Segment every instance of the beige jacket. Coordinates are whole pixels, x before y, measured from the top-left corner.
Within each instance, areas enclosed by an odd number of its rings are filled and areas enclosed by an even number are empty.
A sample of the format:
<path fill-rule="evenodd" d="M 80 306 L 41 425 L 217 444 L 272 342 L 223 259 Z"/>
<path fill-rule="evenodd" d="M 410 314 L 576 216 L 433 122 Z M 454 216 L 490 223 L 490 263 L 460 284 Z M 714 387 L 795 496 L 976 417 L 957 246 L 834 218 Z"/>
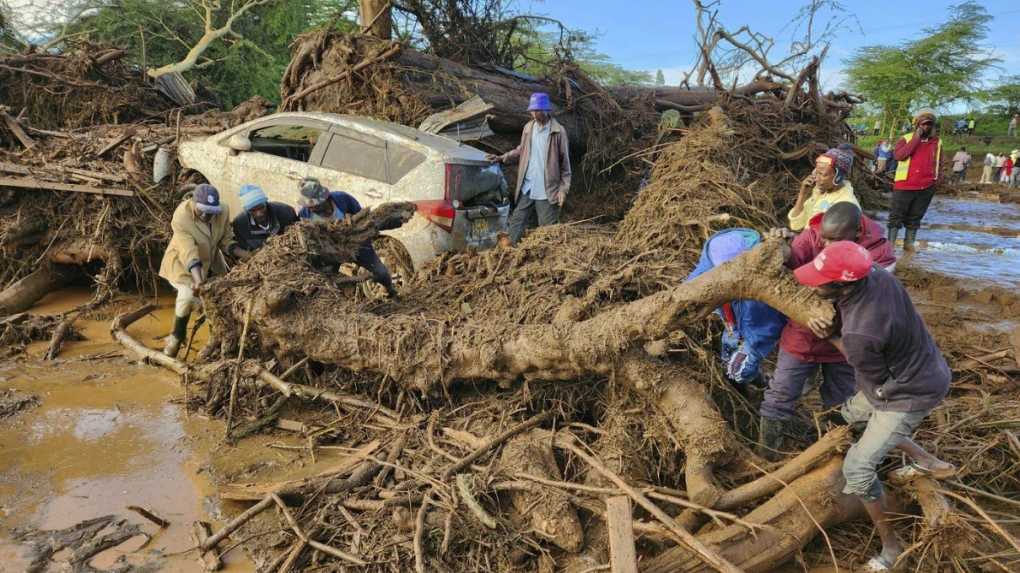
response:
<path fill-rule="evenodd" d="M 208 224 L 201 221 L 194 216 L 191 200 L 187 199 L 176 208 L 171 223 L 173 236 L 162 260 L 159 275 L 174 284 L 194 285 L 194 280 L 188 268 L 197 260 L 201 262 L 201 274 L 204 279 L 208 277 L 210 270 L 214 270 L 219 276 L 226 272 L 226 267 L 222 253 L 228 253 L 234 238 L 230 215 L 226 205 L 223 205 L 223 213 L 212 217 Z"/>
<path fill-rule="evenodd" d="M 555 119 L 551 119 L 548 156 L 546 161 L 545 170 L 546 192 L 551 203 L 561 204 L 569 191 L 571 176 L 567 136 L 564 129 Z M 532 127 L 535 119 L 526 124 L 523 130 L 521 142 L 518 147 L 500 156 L 501 161 L 510 165 L 519 164 L 518 174 L 514 197 L 518 197 L 524 180 L 524 175 L 527 171 L 530 154 Z"/>

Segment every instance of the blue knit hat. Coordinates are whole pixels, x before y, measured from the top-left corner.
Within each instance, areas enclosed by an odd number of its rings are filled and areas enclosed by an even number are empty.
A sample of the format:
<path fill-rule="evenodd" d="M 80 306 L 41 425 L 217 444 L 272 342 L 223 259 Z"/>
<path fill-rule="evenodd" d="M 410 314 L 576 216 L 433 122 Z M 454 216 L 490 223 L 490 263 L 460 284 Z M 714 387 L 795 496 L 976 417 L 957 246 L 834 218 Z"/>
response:
<path fill-rule="evenodd" d="M 240 200 L 242 209 L 246 211 L 263 204 L 267 203 L 268 199 L 262 189 L 256 185 L 248 184 L 244 184 L 240 189 L 238 193 Z"/>

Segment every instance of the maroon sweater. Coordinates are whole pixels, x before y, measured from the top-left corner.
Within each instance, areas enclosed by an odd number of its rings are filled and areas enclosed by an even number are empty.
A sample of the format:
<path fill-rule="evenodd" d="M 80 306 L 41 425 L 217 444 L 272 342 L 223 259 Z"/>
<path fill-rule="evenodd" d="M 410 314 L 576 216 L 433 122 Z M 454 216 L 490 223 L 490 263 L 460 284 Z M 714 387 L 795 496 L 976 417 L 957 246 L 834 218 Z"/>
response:
<path fill-rule="evenodd" d="M 842 316 L 841 338 L 848 363 L 854 367 L 857 388 L 876 409 L 885 411 L 912 412 L 934 408 L 949 392 L 951 373 L 948 365 L 913 304 L 908 293 L 896 277 L 873 264 L 872 270 L 855 291 L 839 299 L 836 305 Z"/>
<path fill-rule="evenodd" d="M 789 321 L 784 328 L 781 336 L 780 345 L 784 351 L 803 362 L 816 363 L 833 363 L 847 361 L 842 353 L 826 340 L 818 338 L 805 326 Z M 791 256 L 786 266 L 792 270 L 813 260 L 825 248 L 818 231 L 823 213 L 812 218 L 807 229 L 795 238 L 791 244 Z M 896 263 L 896 257 L 892 247 L 886 238 L 882 227 L 865 216 L 863 220 L 863 232 L 857 243 L 869 250 L 874 262 L 885 268 Z"/>

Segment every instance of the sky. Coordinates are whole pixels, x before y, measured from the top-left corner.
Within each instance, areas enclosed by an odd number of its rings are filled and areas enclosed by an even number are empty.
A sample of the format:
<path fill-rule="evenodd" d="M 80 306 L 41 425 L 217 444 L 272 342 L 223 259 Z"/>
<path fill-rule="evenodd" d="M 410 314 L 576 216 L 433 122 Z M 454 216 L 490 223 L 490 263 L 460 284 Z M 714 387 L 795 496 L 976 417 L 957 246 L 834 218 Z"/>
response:
<path fill-rule="evenodd" d="M 696 12 L 692 0 L 517 0 L 524 11 L 556 18 L 569 28 L 600 33 L 596 48 L 624 68 L 653 72 L 662 68 L 668 85 L 677 85 L 691 67 L 695 57 Z M 833 42 L 822 66 L 821 80 L 825 89 L 837 89 L 842 81 L 842 60 L 860 46 L 880 44 L 896 44 L 905 40 L 920 37 L 924 28 L 943 22 L 948 18 L 948 8 L 961 1 L 925 0 L 842 0 L 842 4 L 858 19 L 853 31 L 842 31 Z M 777 44 L 772 53 L 775 57 L 788 51 L 791 29 L 783 30 L 807 0 L 720 0 L 718 19 L 727 30 L 734 31 L 745 25 L 776 39 Z M 1002 61 L 1003 70 L 993 74 L 1020 74 L 1020 2 L 1005 0 L 980 2 L 995 19 L 990 23 L 987 44 Z"/>

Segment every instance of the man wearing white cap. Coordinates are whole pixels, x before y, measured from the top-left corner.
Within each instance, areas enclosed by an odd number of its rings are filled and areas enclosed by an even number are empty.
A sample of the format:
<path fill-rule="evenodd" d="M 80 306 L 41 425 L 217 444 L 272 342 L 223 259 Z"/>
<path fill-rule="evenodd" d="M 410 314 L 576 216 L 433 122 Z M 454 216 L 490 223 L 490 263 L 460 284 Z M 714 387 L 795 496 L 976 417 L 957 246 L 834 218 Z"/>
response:
<path fill-rule="evenodd" d="M 535 92 L 531 97 L 528 109 L 533 119 L 524 127 L 520 146 L 502 155 L 487 155 L 486 159 L 494 163 L 519 164 L 518 179 L 514 194 L 516 205 L 509 224 L 510 240 L 515 244 L 522 238 L 532 213 L 537 211 L 539 227 L 556 223 L 570 186 L 571 174 L 567 137 L 564 129 L 551 115 L 551 107 L 548 94 Z"/>

